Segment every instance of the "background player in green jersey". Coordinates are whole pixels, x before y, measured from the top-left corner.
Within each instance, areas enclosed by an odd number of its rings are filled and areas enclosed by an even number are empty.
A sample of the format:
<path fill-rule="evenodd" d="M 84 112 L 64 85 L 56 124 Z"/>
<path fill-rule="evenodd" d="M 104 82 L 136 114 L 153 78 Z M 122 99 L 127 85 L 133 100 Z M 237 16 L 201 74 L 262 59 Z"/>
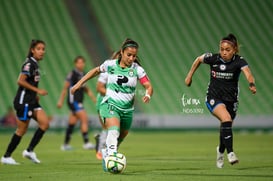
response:
<path fill-rule="evenodd" d="M 149 102 L 153 93 L 153 89 L 151 84 L 146 73 L 142 67 L 137 63 L 138 43 L 130 39 L 126 39 L 122 45 L 120 50 L 118 59 L 110 60 L 105 61 L 102 65 L 95 68 L 91 70 L 76 84 L 71 88 L 71 93 L 75 93 L 86 81 L 94 77 L 102 72 L 107 72 L 108 74 L 106 94 L 101 104 L 100 110 L 100 114 L 102 118 L 104 124 L 108 130 L 108 133 L 106 141 L 106 153 L 102 155 L 104 158 L 117 152 L 118 146 L 121 142 L 127 135 L 132 123 L 134 99 L 137 82 L 137 79 L 141 83 L 146 90 L 146 94 L 143 96 L 142 100 L 145 104 Z"/>

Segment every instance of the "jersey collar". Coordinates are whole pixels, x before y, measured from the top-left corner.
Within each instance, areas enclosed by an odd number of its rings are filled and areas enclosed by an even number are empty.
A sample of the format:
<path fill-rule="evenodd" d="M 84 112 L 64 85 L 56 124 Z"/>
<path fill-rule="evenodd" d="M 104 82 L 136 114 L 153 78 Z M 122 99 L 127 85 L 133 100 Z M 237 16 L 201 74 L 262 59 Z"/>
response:
<path fill-rule="evenodd" d="M 30 59 L 34 61 L 36 63 L 38 63 L 36 59 L 34 57 L 30 57 Z"/>

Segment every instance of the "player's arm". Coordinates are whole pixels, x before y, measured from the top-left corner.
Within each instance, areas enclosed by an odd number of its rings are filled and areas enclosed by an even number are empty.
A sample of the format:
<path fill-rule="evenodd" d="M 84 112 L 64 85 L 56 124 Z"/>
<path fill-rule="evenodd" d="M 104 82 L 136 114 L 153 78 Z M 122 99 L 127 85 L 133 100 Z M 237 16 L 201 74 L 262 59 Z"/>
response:
<path fill-rule="evenodd" d="M 148 103 L 150 100 L 153 94 L 153 88 L 150 82 L 151 81 L 147 81 L 141 84 L 143 85 L 143 86 L 146 90 L 146 92 L 143 98 L 142 99 L 144 103 Z"/>
<path fill-rule="evenodd" d="M 249 83 L 249 87 L 250 91 L 254 94 L 256 93 L 256 89 L 254 76 L 253 76 L 249 67 L 247 66 L 246 66 L 242 68 L 242 70 L 246 78 Z"/>
<path fill-rule="evenodd" d="M 95 104 L 96 102 L 96 98 L 91 90 L 92 89 L 87 88 L 89 87 L 84 87 L 86 88 L 84 89 L 87 94 L 91 99 Z"/>
<path fill-rule="evenodd" d="M 100 68 L 99 66 L 91 70 L 76 83 L 71 89 L 71 93 L 74 94 L 75 92 L 76 91 L 87 81 L 92 78 L 96 76 L 100 73 Z"/>
<path fill-rule="evenodd" d="M 106 88 L 105 83 L 98 81 L 96 87 L 97 92 L 101 94 L 103 96 L 105 96 L 106 92 Z"/>
<path fill-rule="evenodd" d="M 60 108 L 62 107 L 65 97 L 67 93 L 67 91 L 70 86 L 70 82 L 66 81 L 65 82 L 63 88 L 61 92 L 60 97 L 57 104 L 57 107 Z"/>
<path fill-rule="evenodd" d="M 22 74 L 19 75 L 19 79 L 18 77 L 17 83 L 18 85 L 23 87 L 27 89 L 35 92 L 40 95 L 44 95 L 43 96 L 48 94 L 48 92 L 46 90 L 37 88 L 38 87 L 33 86 L 26 81 L 27 77 L 28 78 L 27 74 L 20 73 Z"/>
<path fill-rule="evenodd" d="M 202 55 L 196 58 L 191 67 L 191 68 L 188 73 L 185 79 L 185 83 L 187 86 L 191 86 L 192 80 L 192 78 L 195 72 L 198 68 L 201 63 L 203 63 L 204 58 L 205 54 Z"/>

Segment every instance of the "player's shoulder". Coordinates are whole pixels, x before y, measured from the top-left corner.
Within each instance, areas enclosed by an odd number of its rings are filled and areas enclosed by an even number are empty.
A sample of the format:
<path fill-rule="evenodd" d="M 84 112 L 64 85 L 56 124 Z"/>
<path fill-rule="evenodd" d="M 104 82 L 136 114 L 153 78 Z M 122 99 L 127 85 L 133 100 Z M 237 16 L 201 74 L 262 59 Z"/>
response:
<path fill-rule="evenodd" d="M 236 53 L 235 58 L 236 60 L 240 60 L 245 61 L 245 58 L 244 57 L 237 54 Z"/>
<path fill-rule="evenodd" d="M 108 59 L 106 60 L 105 60 L 103 64 L 110 66 L 116 65 L 118 60 L 116 59 Z"/>

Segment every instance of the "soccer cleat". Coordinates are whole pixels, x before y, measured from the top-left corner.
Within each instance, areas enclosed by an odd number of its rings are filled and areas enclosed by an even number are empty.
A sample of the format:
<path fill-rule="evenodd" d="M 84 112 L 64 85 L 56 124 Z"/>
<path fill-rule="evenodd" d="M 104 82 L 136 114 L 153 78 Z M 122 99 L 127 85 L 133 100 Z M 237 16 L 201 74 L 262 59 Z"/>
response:
<path fill-rule="evenodd" d="M 31 151 L 33 152 L 29 152 L 26 150 L 24 150 L 22 154 L 24 158 L 28 158 L 29 159 L 33 162 L 37 164 L 41 163 L 39 159 L 37 157 L 35 153 L 36 152 Z"/>
<path fill-rule="evenodd" d="M 102 167 L 105 172 L 108 172 L 108 169 L 106 167 L 105 159 L 107 156 L 107 154 L 106 149 L 102 149 L 101 151 L 102 155 Z"/>
<path fill-rule="evenodd" d="M 64 151 L 68 151 L 72 150 L 72 146 L 68 145 L 69 144 L 65 144 L 61 146 L 61 150 Z"/>
<path fill-rule="evenodd" d="M 230 152 L 229 154 L 228 152 L 227 158 L 228 156 L 229 163 L 232 165 L 239 163 L 239 161 L 234 152 Z"/>
<path fill-rule="evenodd" d="M 217 146 L 216 151 L 217 152 L 216 165 L 218 168 L 223 168 L 224 164 L 224 154 L 219 151 L 219 146 Z"/>
<path fill-rule="evenodd" d="M 95 145 L 89 142 L 87 143 L 86 143 L 83 145 L 83 149 L 88 150 L 95 149 Z"/>
<path fill-rule="evenodd" d="M 15 161 L 12 157 L 3 157 L 2 156 L 1 161 L 2 164 L 13 165 L 19 165 L 19 163 Z"/>

